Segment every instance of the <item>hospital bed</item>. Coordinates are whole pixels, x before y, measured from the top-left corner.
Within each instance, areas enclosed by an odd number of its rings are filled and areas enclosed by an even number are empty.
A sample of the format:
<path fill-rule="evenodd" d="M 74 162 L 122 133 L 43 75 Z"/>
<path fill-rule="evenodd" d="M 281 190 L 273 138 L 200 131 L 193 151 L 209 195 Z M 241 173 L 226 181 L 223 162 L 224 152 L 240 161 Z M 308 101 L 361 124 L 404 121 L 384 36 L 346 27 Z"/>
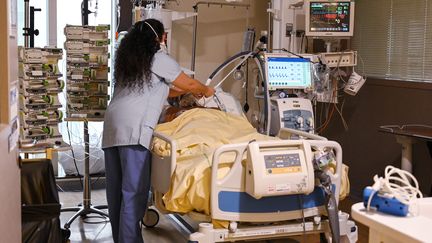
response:
<path fill-rule="evenodd" d="M 330 238 L 331 231 L 325 207 L 326 201 L 324 190 L 315 183 L 313 164 L 314 152 L 328 150 L 334 151 L 335 159 L 333 173 L 327 172 L 331 180 L 332 188 L 335 195 L 339 195 L 342 173 L 342 149 L 337 142 L 329 141 L 317 135 L 299 134 L 313 139 L 307 140 L 287 140 L 295 130 L 282 129 L 277 140 L 273 139 L 266 141 L 254 141 L 226 144 L 219 146 L 215 149 L 211 158 L 211 164 L 210 193 L 210 209 L 197 211 L 191 210 L 187 212 L 180 210 L 181 214 L 186 214 L 191 218 L 200 222 L 198 231 L 189 235 L 189 243 L 233 242 L 243 240 L 282 238 L 293 235 L 324 233 Z M 172 181 L 175 176 L 178 161 L 178 142 L 172 137 L 160 132 L 155 131 L 154 137 L 165 144 L 168 149 L 164 154 L 153 151 L 152 166 L 152 181 L 154 205 L 160 213 L 167 214 L 180 212 L 168 210 L 163 199 L 164 195 L 170 191 Z M 340 235 L 344 235 L 345 242 L 355 242 L 357 234 L 356 227 L 353 222 L 349 221 L 346 214 L 341 214 L 339 218 L 340 224 Z M 299 161 L 293 166 L 287 165 L 288 161 L 274 161 L 272 166 L 262 167 L 268 159 L 281 158 L 289 157 Z M 220 175 L 222 164 L 226 165 L 226 155 L 231 158 L 229 169 Z M 158 222 L 145 224 L 152 226 Z M 269 171 L 269 167 L 273 170 L 273 175 Z M 158 212 L 151 210 L 153 214 Z"/>

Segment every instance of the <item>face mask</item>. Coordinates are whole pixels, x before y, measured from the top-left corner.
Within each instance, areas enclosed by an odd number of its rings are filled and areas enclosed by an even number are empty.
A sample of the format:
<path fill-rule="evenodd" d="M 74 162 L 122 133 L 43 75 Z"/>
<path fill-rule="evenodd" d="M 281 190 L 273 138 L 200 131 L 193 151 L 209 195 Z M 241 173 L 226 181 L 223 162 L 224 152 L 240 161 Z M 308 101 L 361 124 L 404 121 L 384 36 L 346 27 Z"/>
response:
<path fill-rule="evenodd" d="M 160 42 L 160 50 L 165 53 L 168 54 L 168 50 L 166 44 L 162 42 L 161 44 Z"/>

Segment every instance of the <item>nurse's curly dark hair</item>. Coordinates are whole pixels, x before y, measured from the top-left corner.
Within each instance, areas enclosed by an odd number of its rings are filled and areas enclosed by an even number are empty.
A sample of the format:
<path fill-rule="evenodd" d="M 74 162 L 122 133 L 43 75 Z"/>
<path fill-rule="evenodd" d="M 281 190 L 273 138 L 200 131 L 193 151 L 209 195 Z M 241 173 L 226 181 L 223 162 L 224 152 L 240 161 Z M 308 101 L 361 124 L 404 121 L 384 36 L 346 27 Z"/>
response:
<path fill-rule="evenodd" d="M 116 53 L 115 62 L 114 79 L 115 87 L 126 87 L 134 89 L 142 89 L 145 84 L 150 84 L 152 62 L 154 55 L 160 48 L 159 43 L 164 33 L 164 27 L 162 23 L 155 19 L 147 19 L 143 21 L 136 22 L 121 41 Z"/>

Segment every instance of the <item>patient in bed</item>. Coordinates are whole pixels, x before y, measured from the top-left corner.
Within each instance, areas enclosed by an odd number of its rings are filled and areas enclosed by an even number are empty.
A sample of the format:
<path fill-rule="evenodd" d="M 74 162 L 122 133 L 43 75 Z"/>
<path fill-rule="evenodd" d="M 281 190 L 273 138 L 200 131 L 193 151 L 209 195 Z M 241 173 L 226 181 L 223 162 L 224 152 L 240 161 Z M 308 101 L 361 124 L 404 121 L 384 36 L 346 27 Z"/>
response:
<path fill-rule="evenodd" d="M 174 174 L 171 180 L 170 190 L 164 195 L 163 199 L 165 206 L 168 210 L 181 213 L 185 213 L 193 210 L 210 215 L 210 190 L 212 157 L 214 150 L 222 145 L 227 144 L 246 142 L 253 140 L 260 141 L 278 139 L 267 136 L 258 133 L 245 117 L 225 112 L 215 109 L 197 108 L 184 111 L 176 118 L 172 121 L 160 124 L 155 129 L 155 131 L 162 133 L 174 139 L 177 144 L 177 166 Z M 158 139 L 154 139 L 154 144 L 153 151 L 160 155 L 168 155 L 170 149 L 166 143 Z M 226 155 L 222 159 L 222 168 L 220 168 L 218 173 L 221 177 L 229 171 L 230 164 L 234 161 L 234 157 Z"/>

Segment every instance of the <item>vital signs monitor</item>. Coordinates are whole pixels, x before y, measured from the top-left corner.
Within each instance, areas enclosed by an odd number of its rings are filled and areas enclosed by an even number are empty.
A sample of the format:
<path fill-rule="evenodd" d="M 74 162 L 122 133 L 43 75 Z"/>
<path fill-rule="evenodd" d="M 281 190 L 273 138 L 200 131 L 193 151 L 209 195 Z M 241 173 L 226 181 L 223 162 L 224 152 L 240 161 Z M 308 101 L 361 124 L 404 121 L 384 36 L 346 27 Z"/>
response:
<path fill-rule="evenodd" d="M 305 0 L 305 32 L 306 36 L 333 37 L 348 37 L 353 36 L 354 24 L 354 2 L 349 0 Z"/>

